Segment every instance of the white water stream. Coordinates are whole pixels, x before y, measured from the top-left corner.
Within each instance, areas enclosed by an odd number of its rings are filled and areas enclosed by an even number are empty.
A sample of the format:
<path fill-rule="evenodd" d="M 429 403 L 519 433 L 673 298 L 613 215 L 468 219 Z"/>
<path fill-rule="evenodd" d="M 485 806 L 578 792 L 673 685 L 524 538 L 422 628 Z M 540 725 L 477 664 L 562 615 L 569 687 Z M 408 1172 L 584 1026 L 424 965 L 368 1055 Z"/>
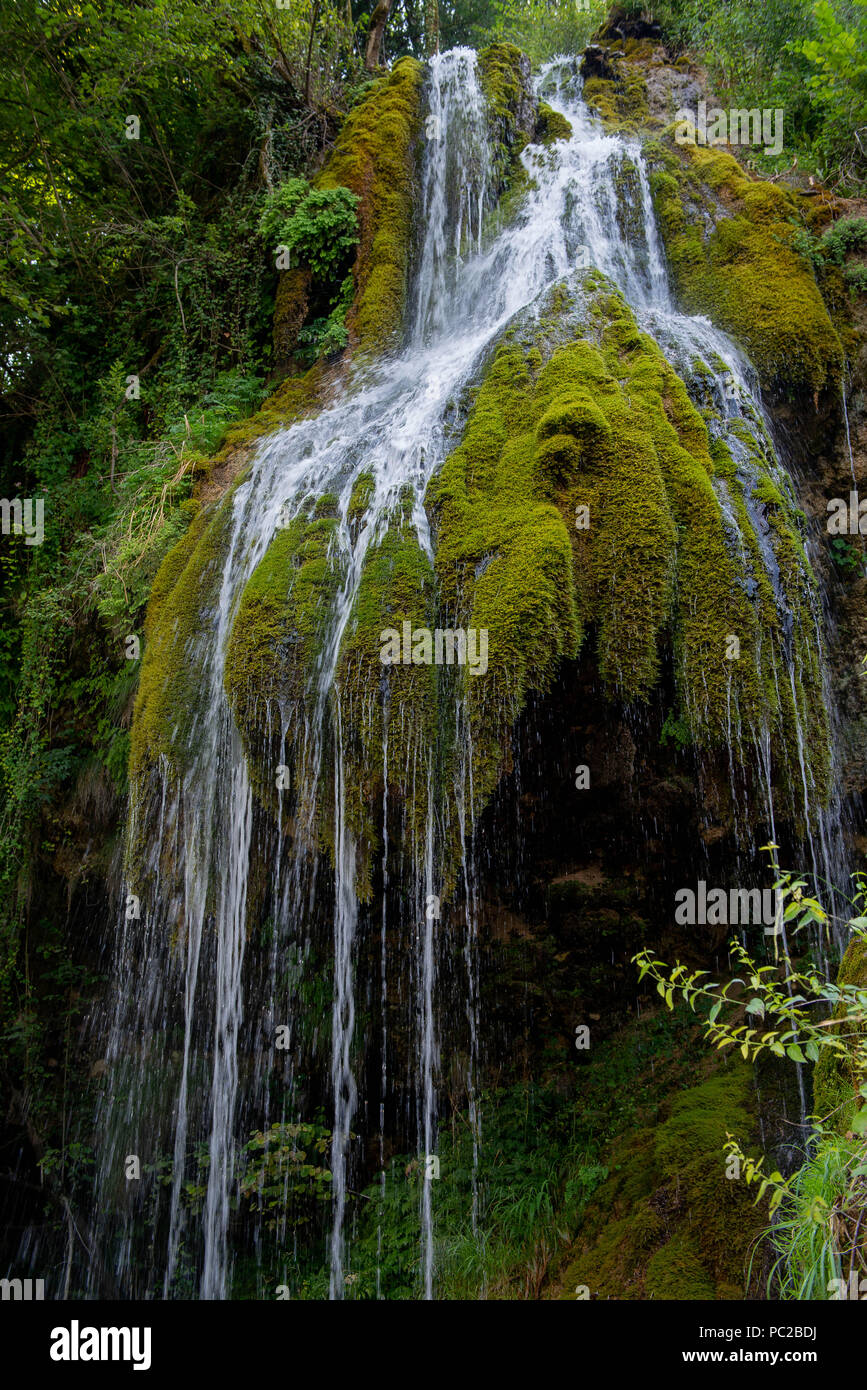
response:
<path fill-rule="evenodd" d="M 485 113 L 473 52 L 458 49 L 432 60 L 419 226 L 422 236 L 407 343 L 399 353 L 358 373 L 332 407 L 265 440 L 234 497 L 216 602 L 188 656 L 206 693 L 206 713 L 186 754 L 182 783 L 166 775 L 159 819 L 145 834 L 153 890 L 138 919 L 123 923 L 115 971 L 116 994 L 108 1055 L 116 1096 L 102 1179 L 107 1206 L 125 1154 L 136 1151 L 136 1133 L 151 1123 L 155 1147 L 174 1154 L 166 1247 L 152 1254 L 164 1296 L 228 1297 L 233 1279 L 228 1234 L 243 1127 L 239 1119 L 240 1097 L 260 1082 L 265 1065 L 241 1059 L 245 1014 L 248 890 L 257 850 L 248 764 L 223 688 L 227 645 L 242 592 L 281 525 L 326 491 L 339 497 L 335 568 L 343 577 L 311 712 L 294 732 L 308 792 L 293 842 L 271 866 L 273 917 L 293 935 L 303 970 L 306 923 L 313 909 L 316 885 L 301 868 L 315 855 L 321 779 L 327 768 L 333 784 L 333 869 L 321 863 L 316 873 L 333 876 L 333 985 L 330 1050 L 333 1199 L 329 1293 L 342 1298 L 351 1266 L 346 1230 L 354 1125 L 365 1120 L 353 1057 L 358 1013 L 355 984 L 359 937 L 355 838 L 348 820 L 343 734 L 347 713 L 334 677 L 367 554 L 387 530 L 407 484 L 415 491 L 413 519 L 422 548 L 434 558 L 423 501 L 426 485 L 454 443 L 448 424 L 455 400 L 477 372 L 480 358 L 514 316 L 581 265 L 604 271 L 686 380 L 696 357 L 713 366 L 712 397 L 721 414 L 768 432 L 753 373 L 740 351 L 706 320 L 681 315 L 673 302 L 656 230 L 646 170 L 637 141 L 604 133 L 583 105 L 568 65 L 550 65 L 539 79 L 547 101 L 572 122 L 572 138 L 550 147 L 529 146 L 522 156 L 535 182 L 513 222 L 498 231 L 485 224 L 491 177 Z M 414 923 L 410 1010 L 415 1037 L 414 1114 L 420 1160 L 435 1153 L 440 1040 L 436 1014 L 441 922 L 426 906 L 439 891 L 435 750 L 420 750 L 416 775 L 429 787 L 427 836 L 418 862 L 406 862 L 405 895 Z M 479 1039 L 471 769 L 464 713 L 455 708 L 461 771 L 451 797 L 463 844 L 463 931 L 470 1052 L 466 1084 L 476 1151 L 481 1133 L 476 1097 Z M 170 1073 L 174 1090 L 162 1120 L 150 1119 L 149 1077 L 170 1011 L 179 1011 L 182 1041 Z M 184 1257 L 194 1237 L 184 1197 L 195 1145 L 207 1144 L 201 1274 Z M 264 1032 L 299 1009 L 297 998 L 284 996 L 276 945 L 259 966 Z M 834 852 L 824 820 L 814 809 L 812 776 L 802 741 L 803 804 L 817 871 L 833 876 Z M 392 974 L 405 968 L 387 957 L 383 906 L 378 989 L 383 1032 L 381 1090 L 370 1113 L 382 1134 L 386 1094 L 386 1001 Z M 427 1298 L 436 1292 L 432 1182 L 420 1185 L 421 1289 Z M 732 789 L 739 760 L 771 745 L 768 730 L 742 730 L 732 709 Z M 354 531 L 347 512 L 353 485 L 362 472 L 373 476 L 373 498 L 360 528 Z M 159 891 L 166 846 L 183 868 L 183 891 Z M 131 1277 L 132 1250 L 127 1239 L 116 1248 L 119 1280 Z M 627 177 L 632 215 L 624 226 L 616 179 Z M 270 712 L 283 736 L 299 719 L 291 708 Z M 766 820 L 774 821 L 768 753 Z M 768 572 L 778 590 L 771 547 L 764 547 Z M 775 475 L 789 488 L 786 471 L 771 455 Z"/>

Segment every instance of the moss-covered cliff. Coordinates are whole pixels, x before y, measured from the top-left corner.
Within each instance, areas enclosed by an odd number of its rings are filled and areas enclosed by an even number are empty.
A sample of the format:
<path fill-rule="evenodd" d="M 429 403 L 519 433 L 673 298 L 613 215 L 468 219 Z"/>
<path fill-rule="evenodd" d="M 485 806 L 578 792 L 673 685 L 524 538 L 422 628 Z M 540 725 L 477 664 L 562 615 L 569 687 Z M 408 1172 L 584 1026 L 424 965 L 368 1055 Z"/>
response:
<path fill-rule="evenodd" d="M 801 217 L 793 193 L 779 185 L 749 178 L 731 153 L 693 143 L 676 146 L 673 142 L 654 146 L 655 169 L 652 186 L 660 226 L 676 290 L 687 312 L 705 314 L 742 344 L 766 386 L 796 392 L 838 391 L 844 353 L 811 269 L 796 248 L 796 231 Z"/>
<path fill-rule="evenodd" d="M 302 372 L 297 340 L 311 313 L 311 278 L 302 267 L 281 274 L 274 313 L 275 373 L 291 372 L 258 410 L 223 431 L 154 501 L 154 567 L 134 576 L 148 599 L 141 670 L 109 690 L 115 765 L 129 730 L 132 825 L 126 867 L 163 872 L 156 957 L 164 949 L 167 1051 L 147 1085 L 165 1084 L 159 1113 L 168 1133 L 179 1066 L 182 896 L 169 890 L 200 867 L 180 855 L 188 771 L 209 739 L 216 706 L 253 787 L 243 990 L 250 990 L 235 1059 L 254 1106 L 311 1114 L 331 1103 L 338 1013 L 333 923 L 342 908 L 358 932 L 344 947 L 358 1006 L 345 1045 L 367 1127 L 352 1156 L 363 1182 L 419 1134 L 424 1086 L 437 1087 L 449 1173 L 440 1210 L 452 1245 L 436 1253 L 445 1286 L 469 1297 L 492 1287 L 524 1298 L 586 1286 L 592 1298 L 729 1300 L 743 1294 L 750 1246 L 762 1221 L 743 1185 L 725 1177 L 724 1133 L 756 1143 L 754 1077 L 738 1064 L 700 1071 L 692 1018 L 664 1046 L 687 1057 L 676 1077 L 655 1069 L 665 1048 L 633 1037 L 635 946 L 672 938 L 671 883 L 741 873 L 774 794 L 777 823 L 792 843 L 833 793 L 818 591 L 803 512 L 771 445 L 759 404 L 729 419 L 719 401 L 720 358 L 673 365 L 610 280 L 595 270 L 567 274 L 497 332 L 444 412 L 442 465 L 383 497 L 378 457 L 356 473 L 355 438 L 335 475 L 257 542 L 232 606 L 223 586 L 240 507 L 258 507 L 255 451 L 280 429 L 317 420 L 400 348 L 417 243 L 417 178 L 424 126 L 424 68 L 406 57 L 365 87 L 330 135 L 324 160 L 305 171 L 317 189 L 349 188 L 360 200 L 346 354 Z M 585 66 L 585 96 L 607 127 L 636 137 L 617 170 L 616 221 L 625 239 L 642 231 L 637 141 L 644 140 L 663 245 L 680 305 L 727 330 L 750 357 L 791 438 L 835 409 L 844 360 L 858 342 L 837 283 L 804 252 L 804 199 L 747 171 L 730 153 L 675 144 L 658 93 L 680 91 L 656 45 L 638 42 Z M 38 809 L 73 775 L 76 789 L 28 834 L 54 872 L 50 914 L 85 924 L 98 877 L 101 915 L 115 921 L 120 893 L 119 796 L 109 812 L 92 766 L 68 756 L 69 709 L 99 683 L 80 659 L 81 626 L 75 634 L 54 741 L 27 787 Z M 492 135 L 487 226 L 518 223 L 529 180 L 519 157 L 529 141 L 543 143 L 538 169 L 553 167 L 571 124 L 531 92 L 529 60 L 512 44 L 494 44 L 478 56 Z M 418 1294 L 419 1156 L 407 1153 L 393 1212 L 382 1217 L 370 1188 L 357 1224 L 367 1249 L 346 1287 L 370 1298 L 393 1256 L 395 1297 Z M 856 1070 L 823 1059 L 816 1072 L 815 1111 L 845 1128 L 852 1116 Z M 423 631 L 485 633 L 485 671 L 430 662 Z M 383 632 L 423 629 L 418 659 L 383 661 Z M 293 1016 L 297 1052 L 272 1062 L 274 999 Z M 104 594 L 133 534 L 132 507 L 92 588 Z M 207 847 L 216 869 L 200 899 L 206 955 L 225 843 Z M 491 1286 L 475 1233 L 480 1211 L 501 1264 Z M 724 948 L 725 936 L 708 929 L 685 943 L 697 962 Z M 335 906 L 333 864 L 349 844 L 348 899 Z M 261 1268 L 239 1261 L 235 1290 L 261 1297 Z M 232 1217 L 251 1249 L 265 1227 L 252 1209 Z M 840 982 L 864 984 L 863 950 L 853 944 Z M 572 1033 L 591 1018 L 594 1056 L 576 1058 Z M 154 1219 L 171 1154 L 153 1156 Z M 305 1211 L 298 1221 L 310 1256 L 323 1228 Z M 180 787 L 170 834 L 147 835 Z M 37 674 L 48 684 L 60 662 L 55 634 Z M 30 1050 L 30 1017 L 22 1006 L 9 1034 Z M 834 466 L 847 481 L 850 464 L 839 421 Z M 294 916 L 277 871 L 292 856 Z M 94 1083 L 109 1087 L 106 1059 L 86 1057 Z M 112 623 L 124 633 L 129 612 L 110 591 Z M 68 1021 L 50 1040 L 52 1054 L 71 1047 Z M 205 1187 L 191 1183 L 182 1196 L 196 1214 Z M 493 1117 L 479 1160 L 478 1109 Z M 298 1296 L 321 1291 L 325 1259 Z M 642 995 L 642 1029 L 663 1033 Z M 62 960 L 45 991 L 69 987 Z M 428 887 L 440 894 L 434 917 L 423 911 Z M 37 949 L 55 968 L 49 931 Z M 34 706 L 54 709 L 35 681 Z M 213 663 L 218 627 L 226 665 Z M 211 1065 L 203 1043 L 195 1079 Z"/>
<path fill-rule="evenodd" d="M 856 1029 L 850 1033 L 852 1054 L 844 1059 L 828 1050 L 823 1051 L 815 1070 L 813 1107 L 816 1117 L 831 1130 L 844 1135 L 849 1128 L 854 1111 L 861 1108 L 863 1101 L 856 1089 L 864 1084 L 864 1071 L 856 1065 L 856 1055 L 859 1048 L 863 1052 L 867 1038 Z M 867 991 L 867 940 L 862 936 L 856 936 L 851 941 L 842 960 L 837 977 L 837 985 Z M 846 1018 L 849 1011 L 849 1002 L 844 998 L 834 1007 L 833 1018 Z"/>
<path fill-rule="evenodd" d="M 476 788 L 483 800 L 498 779 L 499 758 L 507 758 L 509 729 L 532 691 L 545 691 L 564 658 L 575 657 L 583 634 L 593 630 L 599 672 L 612 700 L 646 700 L 658 680 L 664 647 L 674 652 L 682 715 L 696 744 L 708 747 L 727 741 L 732 722 L 758 729 L 769 715 L 778 728 L 780 766 L 793 768 L 801 729 L 811 729 L 812 773 L 819 796 L 827 794 L 827 742 L 820 668 L 810 646 L 810 572 L 797 511 L 774 484 L 754 437 L 744 427 L 744 441 L 760 471 L 749 485 L 725 445 L 711 438 L 683 383 L 610 285 L 593 273 L 552 290 L 536 315 L 505 336 L 476 395 L 464 441 L 430 485 L 428 498 L 437 526 L 439 591 L 450 622 L 489 630 L 491 681 L 466 687 L 475 720 Z M 800 656 L 794 687 L 785 689 L 776 678 L 790 633 L 769 577 L 755 529 L 753 492 L 766 519 Z M 730 637 L 738 637 L 740 656 L 729 660 Z M 738 520 L 734 535 L 729 508 Z"/>
<path fill-rule="evenodd" d="M 750 1274 L 751 1255 L 765 1222 L 745 1184 L 727 1176 L 723 1147 L 727 1131 L 737 1130 L 745 1146 L 756 1129 L 754 1092 L 749 1068 L 738 1064 L 675 1096 L 657 1126 L 635 1132 L 611 1148 L 604 1161 L 610 1175 L 594 1196 L 559 1281 L 563 1298 L 638 1300 L 739 1300 L 756 1285 Z"/>

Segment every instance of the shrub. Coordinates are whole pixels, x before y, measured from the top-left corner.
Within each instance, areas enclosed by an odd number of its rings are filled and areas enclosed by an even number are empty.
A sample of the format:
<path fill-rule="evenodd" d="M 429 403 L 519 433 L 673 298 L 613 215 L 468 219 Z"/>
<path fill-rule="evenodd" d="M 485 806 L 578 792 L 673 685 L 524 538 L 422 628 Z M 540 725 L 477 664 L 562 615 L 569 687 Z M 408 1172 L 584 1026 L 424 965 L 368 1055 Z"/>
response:
<path fill-rule="evenodd" d="M 259 223 L 260 234 L 270 246 L 284 245 L 307 265 L 315 278 L 326 285 L 338 274 L 358 241 L 358 220 L 356 211 L 360 198 L 343 186 L 322 190 L 312 189 L 305 179 L 293 178 L 282 184 L 269 195 Z"/>

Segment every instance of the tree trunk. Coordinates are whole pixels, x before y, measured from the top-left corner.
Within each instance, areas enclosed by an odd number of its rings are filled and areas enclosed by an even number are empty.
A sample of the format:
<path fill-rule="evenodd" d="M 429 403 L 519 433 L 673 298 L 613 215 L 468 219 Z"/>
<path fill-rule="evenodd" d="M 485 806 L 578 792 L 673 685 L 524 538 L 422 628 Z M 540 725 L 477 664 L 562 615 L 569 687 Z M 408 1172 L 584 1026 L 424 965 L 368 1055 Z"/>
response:
<path fill-rule="evenodd" d="M 439 23 L 438 0 L 425 0 L 425 47 L 426 57 L 430 58 L 439 53 Z"/>
<path fill-rule="evenodd" d="M 374 71 L 379 66 L 382 43 L 385 29 L 392 5 L 393 0 L 379 0 L 372 16 L 369 32 L 365 60 L 365 70 Z"/>
<path fill-rule="evenodd" d="M 320 8 L 320 0 L 315 0 L 312 13 L 309 37 L 305 76 L 304 97 L 305 105 L 310 105 L 310 91 L 311 69 L 312 53 L 316 24 L 318 20 Z"/>

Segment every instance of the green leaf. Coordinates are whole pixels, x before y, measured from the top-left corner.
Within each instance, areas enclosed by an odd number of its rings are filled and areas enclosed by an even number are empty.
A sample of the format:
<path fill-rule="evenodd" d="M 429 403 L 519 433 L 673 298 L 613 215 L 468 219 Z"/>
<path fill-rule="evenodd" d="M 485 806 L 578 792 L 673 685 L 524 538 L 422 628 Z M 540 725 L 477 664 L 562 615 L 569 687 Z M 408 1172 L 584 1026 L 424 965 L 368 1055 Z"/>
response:
<path fill-rule="evenodd" d="M 865 1106 L 854 1116 L 850 1127 L 853 1133 L 860 1136 L 867 1134 L 867 1106 Z"/>
<path fill-rule="evenodd" d="M 822 1224 L 827 1220 L 829 1210 L 827 1202 L 821 1196 L 815 1196 L 810 1204 L 808 1213 L 811 1221 L 818 1224 Z"/>

